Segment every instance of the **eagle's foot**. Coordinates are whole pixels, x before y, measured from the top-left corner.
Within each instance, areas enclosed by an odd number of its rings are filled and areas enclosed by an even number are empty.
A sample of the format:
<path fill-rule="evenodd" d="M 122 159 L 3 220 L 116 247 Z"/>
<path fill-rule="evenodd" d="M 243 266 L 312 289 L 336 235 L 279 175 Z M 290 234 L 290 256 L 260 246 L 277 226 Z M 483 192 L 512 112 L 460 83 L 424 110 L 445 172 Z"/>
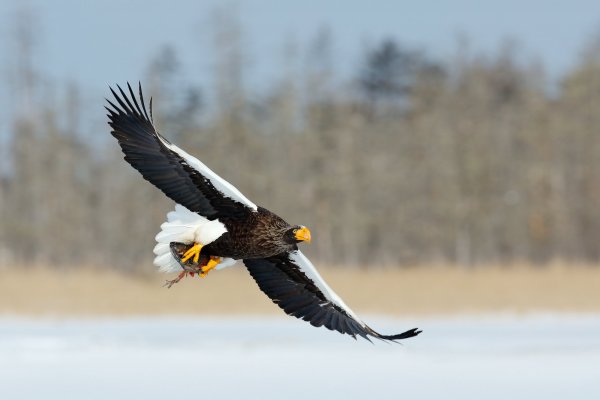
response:
<path fill-rule="evenodd" d="M 188 250 L 187 250 L 181 259 L 181 262 L 184 263 L 188 261 L 189 259 L 193 257 L 193 261 L 194 263 L 198 263 L 200 255 L 200 252 L 203 246 L 202 244 L 196 243 Z"/>
<path fill-rule="evenodd" d="M 203 278 L 223 260 L 219 257 L 213 256 L 211 256 L 209 261 L 208 262 L 205 266 L 202 266 L 201 270 L 202 272 L 198 275 L 202 278 Z"/>

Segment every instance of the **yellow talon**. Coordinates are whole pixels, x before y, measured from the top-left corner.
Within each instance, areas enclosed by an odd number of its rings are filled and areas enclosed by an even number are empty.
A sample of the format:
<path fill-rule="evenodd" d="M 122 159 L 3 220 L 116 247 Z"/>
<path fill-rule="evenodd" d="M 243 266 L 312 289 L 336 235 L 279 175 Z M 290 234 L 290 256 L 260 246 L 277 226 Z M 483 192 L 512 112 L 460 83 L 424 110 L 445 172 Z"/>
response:
<path fill-rule="evenodd" d="M 193 255 L 193 259 L 194 263 L 198 263 L 201 249 L 204 246 L 198 243 L 195 243 L 183 256 L 180 261 L 184 263 L 187 262 Z"/>
<path fill-rule="evenodd" d="M 203 278 L 208 274 L 209 270 L 210 271 L 216 267 L 221 261 L 221 257 L 215 257 L 211 256 L 210 260 L 208 261 L 207 265 L 202 267 L 202 272 L 198 275 Z"/>

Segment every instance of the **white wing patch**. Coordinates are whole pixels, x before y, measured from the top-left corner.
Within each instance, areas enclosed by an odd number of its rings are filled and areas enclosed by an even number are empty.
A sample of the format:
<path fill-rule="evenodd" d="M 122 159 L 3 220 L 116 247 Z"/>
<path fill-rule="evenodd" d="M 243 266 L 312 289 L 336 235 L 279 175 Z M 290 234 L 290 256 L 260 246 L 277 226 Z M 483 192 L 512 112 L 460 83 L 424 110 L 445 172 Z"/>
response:
<path fill-rule="evenodd" d="M 214 172 L 198 159 L 176 146 L 166 141 L 159 135 L 157 135 L 161 142 L 168 148 L 176 153 L 184 159 L 190 166 L 198 171 L 208 179 L 216 189 L 222 192 L 225 196 L 235 200 L 249 207 L 255 211 L 257 211 L 257 206 L 247 198 L 236 188 Z"/>
<path fill-rule="evenodd" d="M 161 231 L 156 236 L 157 244 L 153 250 L 155 255 L 154 264 L 158 267 L 161 272 L 174 272 L 181 271 L 181 266 L 171 253 L 170 244 L 172 242 L 190 243 L 195 242 L 205 245 L 211 243 L 227 231 L 226 227 L 217 220 L 210 221 L 196 213 L 190 211 L 181 205 L 177 204 L 174 211 L 167 213 L 167 221 L 161 225 Z M 221 269 L 235 264 L 235 260 L 225 257 L 216 269 Z"/>
<path fill-rule="evenodd" d="M 343 301 L 327 284 L 310 261 L 300 250 L 289 252 L 291 261 L 298 266 L 301 271 L 310 279 L 312 280 L 317 287 L 329 301 L 343 309 L 346 313 L 362 325 L 366 326 L 358 317 Z"/>

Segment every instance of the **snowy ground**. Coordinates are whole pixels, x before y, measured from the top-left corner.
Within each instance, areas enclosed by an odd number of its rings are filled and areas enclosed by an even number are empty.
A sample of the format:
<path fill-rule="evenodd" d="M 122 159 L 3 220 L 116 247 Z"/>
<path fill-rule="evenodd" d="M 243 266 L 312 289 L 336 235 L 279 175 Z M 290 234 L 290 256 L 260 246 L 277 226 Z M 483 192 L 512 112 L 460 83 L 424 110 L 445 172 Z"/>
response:
<path fill-rule="evenodd" d="M 244 317 L 240 318 L 175 318 L 32 320 L 9 317 L 0 318 L 0 399 L 7 399 L 304 399 L 512 399 L 600 399 L 600 315 L 546 315 L 520 316 L 502 316 L 395 320 L 373 317 L 365 319 L 382 332 L 395 332 L 418 326 L 424 330 L 423 334 L 400 345 L 356 341 L 322 329 L 317 329 L 291 318 Z"/>

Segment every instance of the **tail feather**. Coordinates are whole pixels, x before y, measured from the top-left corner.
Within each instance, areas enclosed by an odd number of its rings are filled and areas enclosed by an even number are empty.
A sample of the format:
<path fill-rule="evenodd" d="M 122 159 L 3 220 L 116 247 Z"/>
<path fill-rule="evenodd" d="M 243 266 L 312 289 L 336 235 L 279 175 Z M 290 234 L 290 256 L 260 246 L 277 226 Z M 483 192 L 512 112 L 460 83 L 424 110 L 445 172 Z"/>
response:
<path fill-rule="evenodd" d="M 178 261 L 173 257 L 170 247 L 170 242 L 190 243 L 194 241 L 197 230 L 210 221 L 205 218 L 190 211 L 181 205 L 177 204 L 174 211 L 167 213 L 167 222 L 161 223 L 161 230 L 155 237 L 157 243 L 153 250 L 156 256 L 154 260 L 154 265 L 158 267 L 161 272 L 173 272 L 180 271 L 181 267 Z"/>
<path fill-rule="evenodd" d="M 193 241 L 195 236 L 195 227 L 192 228 L 188 227 L 186 228 L 184 227 L 177 229 L 170 227 L 162 230 L 156 235 L 155 240 L 159 243 L 164 243 L 177 242 L 188 243 Z"/>
<path fill-rule="evenodd" d="M 195 241 L 204 244 L 210 243 L 222 234 L 226 229 L 221 223 L 215 220 L 210 221 L 196 213 L 190 211 L 181 205 L 177 204 L 174 211 L 167 213 L 167 222 L 161 223 L 161 230 L 155 237 L 157 243 L 153 250 L 155 255 L 154 264 L 158 267 L 161 272 L 173 272 L 180 271 L 182 267 L 178 260 L 173 256 L 170 245 L 174 242 L 180 243 L 189 244 Z M 220 269 L 234 264 L 235 260 L 224 258 L 217 268 Z"/>

